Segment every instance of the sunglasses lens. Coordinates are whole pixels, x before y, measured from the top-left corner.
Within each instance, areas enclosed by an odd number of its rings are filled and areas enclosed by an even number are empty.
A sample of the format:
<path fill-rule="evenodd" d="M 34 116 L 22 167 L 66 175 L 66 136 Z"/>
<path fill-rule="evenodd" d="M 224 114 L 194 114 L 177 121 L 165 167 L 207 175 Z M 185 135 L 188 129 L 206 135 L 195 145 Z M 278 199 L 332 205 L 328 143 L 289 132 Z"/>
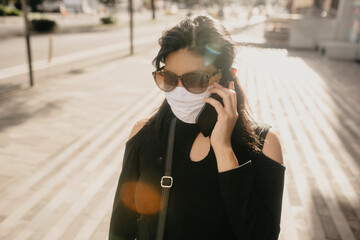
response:
<path fill-rule="evenodd" d="M 174 89 L 175 88 L 177 79 L 175 75 L 164 72 L 158 71 L 155 76 L 155 80 L 159 88 L 164 91 L 170 91 Z"/>
<path fill-rule="evenodd" d="M 208 75 L 197 73 L 190 73 L 188 74 L 184 74 L 182 79 L 183 81 L 184 87 L 190 92 L 197 94 L 204 92 L 207 89 L 208 85 L 209 79 Z"/>
<path fill-rule="evenodd" d="M 214 74 L 208 75 L 209 74 L 198 73 L 192 72 L 194 73 L 187 73 L 181 76 L 181 80 L 184 87 L 190 92 L 195 94 L 199 94 L 204 92 L 207 90 L 209 81 L 210 80 L 210 76 L 214 76 Z M 177 75 L 172 73 L 166 72 L 160 70 L 160 71 L 153 72 L 153 76 L 156 82 L 156 83 L 160 89 L 167 92 L 171 91 L 176 87 L 178 79 Z"/>

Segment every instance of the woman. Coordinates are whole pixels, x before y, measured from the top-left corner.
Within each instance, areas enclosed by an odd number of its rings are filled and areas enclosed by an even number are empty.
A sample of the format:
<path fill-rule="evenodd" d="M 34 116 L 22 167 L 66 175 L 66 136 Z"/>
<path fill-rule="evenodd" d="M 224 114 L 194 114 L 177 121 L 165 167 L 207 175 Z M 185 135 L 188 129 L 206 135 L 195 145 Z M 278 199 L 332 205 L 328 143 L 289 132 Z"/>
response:
<path fill-rule="evenodd" d="M 165 92 L 165 100 L 154 115 L 135 124 L 126 146 L 123 162 L 123 167 L 116 192 L 110 226 L 109 239 L 155 239 L 160 208 L 161 192 L 160 180 L 164 173 L 167 140 L 170 122 L 173 117 L 177 118 L 173 156 L 172 176 L 174 180 L 170 195 L 167 212 L 164 239 L 168 240 L 179 239 L 219 239 L 223 240 L 234 239 L 242 240 L 251 239 L 277 239 L 280 231 L 280 221 L 285 167 L 282 161 L 281 146 L 277 134 L 273 132 L 267 124 L 258 125 L 249 118 L 245 106 L 245 96 L 234 76 L 236 72 L 232 67 L 235 56 L 235 46 L 225 28 L 213 19 L 205 16 L 187 18 L 174 27 L 164 32 L 159 42 L 161 48 L 153 63 L 157 70 L 153 74 L 157 85 Z M 206 102 L 214 107 L 218 115 L 216 123 L 210 136 L 204 137 L 195 119 Z M 223 104 L 208 95 L 215 93 L 223 100 Z M 221 80 L 224 86 L 217 84 Z"/>

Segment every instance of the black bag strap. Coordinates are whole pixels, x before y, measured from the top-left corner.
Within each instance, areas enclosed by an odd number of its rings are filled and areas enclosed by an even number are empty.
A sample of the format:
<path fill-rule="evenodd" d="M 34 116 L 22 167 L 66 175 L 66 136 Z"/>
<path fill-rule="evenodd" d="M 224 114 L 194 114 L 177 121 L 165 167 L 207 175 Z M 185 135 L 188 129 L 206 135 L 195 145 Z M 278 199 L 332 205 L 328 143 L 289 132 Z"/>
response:
<path fill-rule="evenodd" d="M 171 188 L 173 184 L 173 178 L 171 177 L 172 167 L 173 149 L 174 145 L 175 133 L 176 121 L 176 117 L 174 117 L 171 121 L 170 126 L 168 140 L 167 152 L 165 166 L 165 170 L 164 175 L 161 179 L 160 183 L 162 188 L 161 199 L 161 206 L 159 216 L 157 229 L 156 240 L 162 240 L 163 238 L 165 226 L 168 203 L 168 202 L 170 191 Z"/>

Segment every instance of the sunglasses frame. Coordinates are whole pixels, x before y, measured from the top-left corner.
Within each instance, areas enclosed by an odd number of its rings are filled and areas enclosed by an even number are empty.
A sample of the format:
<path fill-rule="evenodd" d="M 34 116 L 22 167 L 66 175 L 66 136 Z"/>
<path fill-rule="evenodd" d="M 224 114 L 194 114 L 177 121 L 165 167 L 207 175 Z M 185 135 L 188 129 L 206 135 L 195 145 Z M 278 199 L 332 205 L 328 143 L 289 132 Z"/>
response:
<path fill-rule="evenodd" d="M 182 84 L 185 88 L 188 91 L 195 94 L 199 94 L 204 92 L 206 91 L 206 87 L 203 92 L 197 93 L 195 93 L 189 90 L 186 86 L 183 81 L 183 76 L 188 74 L 192 74 L 196 72 L 194 72 L 186 73 L 179 76 L 173 73 L 169 72 L 166 73 L 176 76 L 176 81 L 174 85 L 171 89 L 167 90 L 165 90 L 161 88 L 156 80 L 156 75 L 160 72 L 164 70 L 164 66 L 157 70 L 152 72 L 152 74 L 156 84 L 162 91 L 169 92 L 175 89 L 176 86 L 179 80 L 180 80 Z M 208 77 L 206 85 L 208 85 L 209 82 L 211 78 L 222 72 L 225 69 L 217 69 L 215 72 L 207 74 L 203 74 L 203 75 Z"/>

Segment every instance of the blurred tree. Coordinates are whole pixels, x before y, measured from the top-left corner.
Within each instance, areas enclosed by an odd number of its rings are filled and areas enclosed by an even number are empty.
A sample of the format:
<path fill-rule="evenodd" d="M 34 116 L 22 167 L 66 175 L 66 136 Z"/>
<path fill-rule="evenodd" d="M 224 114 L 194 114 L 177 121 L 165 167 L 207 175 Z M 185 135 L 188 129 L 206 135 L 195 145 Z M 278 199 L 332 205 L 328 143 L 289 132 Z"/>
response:
<path fill-rule="evenodd" d="M 256 0 L 254 4 L 254 7 L 261 6 L 261 5 L 265 5 L 266 3 L 266 1 L 264 0 Z"/>
<path fill-rule="evenodd" d="M 155 13 L 156 9 L 155 11 L 156 7 L 155 4 L 155 0 L 151 0 L 152 15 L 152 19 L 154 20 L 156 16 L 155 17 Z"/>
<path fill-rule="evenodd" d="M 28 0 L 28 6 L 30 7 L 29 11 L 35 12 L 39 12 L 38 5 L 40 5 L 42 4 L 44 0 Z M 22 9 L 21 5 L 22 6 L 21 0 L 2 0 L 7 2 L 7 5 L 11 4 L 15 4 L 14 5 L 16 8 L 21 10 Z"/>
<path fill-rule="evenodd" d="M 39 5 L 41 5 L 44 0 L 29 0 L 28 3 L 30 8 L 32 12 L 39 12 L 38 8 L 36 7 Z"/>
<path fill-rule="evenodd" d="M 21 10 L 21 0 L 15 0 L 14 3 L 14 5 L 16 8 Z"/>
<path fill-rule="evenodd" d="M 195 6 L 196 5 L 204 5 L 210 2 L 213 3 L 217 3 L 220 1 L 218 0 L 186 0 L 182 1 L 184 2 L 186 6 L 190 8 Z"/>
<path fill-rule="evenodd" d="M 143 0 L 142 2 L 143 6 L 147 9 L 150 9 L 151 8 L 150 4 L 150 0 Z"/>

